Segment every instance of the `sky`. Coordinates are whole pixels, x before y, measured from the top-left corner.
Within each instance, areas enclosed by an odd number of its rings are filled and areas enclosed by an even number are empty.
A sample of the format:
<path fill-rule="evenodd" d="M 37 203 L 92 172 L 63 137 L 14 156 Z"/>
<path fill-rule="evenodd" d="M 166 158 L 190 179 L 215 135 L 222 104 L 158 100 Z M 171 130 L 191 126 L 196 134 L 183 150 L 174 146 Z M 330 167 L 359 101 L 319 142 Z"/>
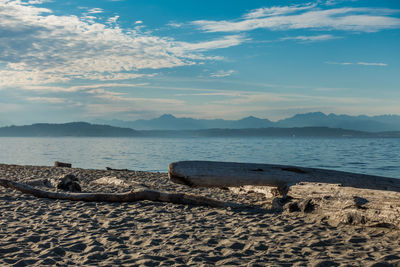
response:
<path fill-rule="evenodd" d="M 122 0 L 51 1 L 43 0 L 0 0 L 0 125 L 45 122 L 93 121 L 99 119 L 133 120 L 154 118 L 164 114 L 172 114 L 178 117 L 238 119 L 249 116 L 279 120 L 299 113 L 316 112 L 356 115 L 400 114 L 400 0 L 339 0 L 299 1 L 248 0 L 244 1 Z"/>

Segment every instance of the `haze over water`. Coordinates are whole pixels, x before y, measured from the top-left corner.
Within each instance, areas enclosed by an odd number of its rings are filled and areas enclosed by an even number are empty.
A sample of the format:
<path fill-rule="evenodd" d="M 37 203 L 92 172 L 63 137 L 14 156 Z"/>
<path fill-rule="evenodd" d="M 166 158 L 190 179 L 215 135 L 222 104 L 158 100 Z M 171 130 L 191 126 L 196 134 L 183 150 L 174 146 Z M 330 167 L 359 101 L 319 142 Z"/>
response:
<path fill-rule="evenodd" d="M 400 178 L 400 139 L 348 138 L 323 138 L 319 139 L 299 138 L 73 138 L 68 137 L 64 138 L 0 138 L 0 163 L 28 165 L 53 165 L 55 160 L 72 163 L 73 167 L 97 169 L 108 167 L 134 170 L 167 172 L 168 164 L 174 161 L 190 160 L 228 161 L 295 165 L 299 166 L 323 168 Z"/>

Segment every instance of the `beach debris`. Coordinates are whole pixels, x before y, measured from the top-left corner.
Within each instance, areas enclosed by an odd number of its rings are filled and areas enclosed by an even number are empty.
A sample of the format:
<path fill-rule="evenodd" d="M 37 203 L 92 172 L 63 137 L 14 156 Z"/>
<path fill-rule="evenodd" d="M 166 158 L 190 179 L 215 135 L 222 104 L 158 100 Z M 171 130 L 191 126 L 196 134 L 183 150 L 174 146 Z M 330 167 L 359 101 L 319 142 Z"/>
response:
<path fill-rule="evenodd" d="M 71 174 L 67 174 L 63 176 L 62 176 L 57 180 L 53 181 L 53 182 L 58 190 L 60 190 L 72 192 L 82 192 L 81 187 L 78 182 L 79 182 L 78 178 L 75 175 Z"/>
<path fill-rule="evenodd" d="M 315 209 L 316 204 L 314 202 L 316 201 L 311 198 L 307 198 L 305 199 L 299 199 L 299 200 L 288 203 L 288 204 L 285 208 L 290 212 L 297 212 L 310 213 L 314 211 Z"/>
<path fill-rule="evenodd" d="M 300 212 L 301 210 L 297 201 L 293 202 L 292 202 L 287 205 L 287 211 L 290 212 Z"/>
<path fill-rule="evenodd" d="M 400 229 L 400 193 L 398 192 L 376 190 L 352 188 L 353 187 L 341 187 L 335 184 L 305 183 L 299 183 L 291 188 L 290 194 L 285 199 L 272 196 L 270 192 L 271 187 L 265 186 L 265 189 L 261 186 L 254 187 L 248 186 L 239 187 L 231 191 L 237 194 L 248 194 L 256 189 L 260 193 L 264 192 L 267 199 L 271 200 L 271 209 L 277 212 L 292 213 L 302 213 L 312 220 L 320 221 L 334 226 L 345 225 L 359 225 L 371 227 L 383 227 L 387 228 Z"/>
<path fill-rule="evenodd" d="M 282 212 L 283 210 L 283 206 L 284 204 L 282 199 L 278 197 L 276 197 L 272 199 L 271 205 L 271 209 L 274 211 L 278 212 Z"/>
<path fill-rule="evenodd" d="M 0 185 L 6 188 L 14 189 L 23 193 L 32 195 L 39 198 L 43 198 L 75 201 L 96 202 L 131 202 L 149 200 L 147 201 L 166 202 L 175 204 L 194 205 L 221 208 L 241 208 L 242 205 L 230 202 L 221 201 L 202 196 L 183 193 L 170 193 L 147 189 L 138 191 L 132 191 L 124 193 L 77 193 L 55 192 L 42 190 L 28 185 L 5 179 L 0 179 Z"/>
<path fill-rule="evenodd" d="M 127 181 L 127 180 L 120 179 L 114 176 L 105 176 L 98 179 L 92 181 L 91 183 L 99 185 L 107 185 L 117 187 L 121 187 L 128 188 L 132 186 L 133 186 L 136 188 L 140 188 L 147 189 L 149 188 L 146 184 L 140 183 L 136 181 L 131 180 Z"/>
<path fill-rule="evenodd" d="M 354 204 L 357 209 L 368 209 L 364 206 L 369 202 L 366 198 L 356 196 L 353 196 L 353 198 Z"/>
<path fill-rule="evenodd" d="M 28 179 L 23 181 L 23 183 L 32 186 L 39 186 L 50 187 L 48 188 L 55 187 L 49 179 L 44 179 L 40 178 L 38 179 Z"/>
<path fill-rule="evenodd" d="M 169 178 L 174 182 L 193 187 L 236 187 L 248 185 L 261 186 L 269 186 L 276 187 L 279 194 L 285 198 L 291 186 L 303 182 L 339 184 L 345 187 L 349 187 L 400 192 L 400 179 L 361 174 L 332 170 L 281 165 L 247 163 L 225 162 L 201 161 L 182 161 L 170 163 L 168 171 Z"/>
<path fill-rule="evenodd" d="M 46 187 L 51 188 L 55 188 L 58 190 L 60 190 L 72 192 L 80 192 L 82 191 L 79 182 L 78 178 L 73 174 L 66 174 L 55 178 L 51 178 L 47 179 L 48 178 L 28 179 L 23 181 L 23 184 L 33 186 Z"/>
<path fill-rule="evenodd" d="M 126 187 L 130 185 L 123 180 L 113 176 L 106 176 L 92 181 L 92 183 L 106 185 L 112 185 L 120 187 Z"/>
<path fill-rule="evenodd" d="M 267 198 L 271 198 L 271 199 L 278 196 L 276 193 L 277 189 L 275 187 L 265 186 L 241 186 L 239 187 L 228 187 L 228 190 L 236 194 L 245 193 L 255 192 L 255 193 L 264 195 L 266 199 Z"/>
<path fill-rule="evenodd" d="M 54 167 L 62 167 L 71 168 L 72 166 L 72 164 L 71 163 L 67 163 L 56 161 L 54 163 Z"/>
<path fill-rule="evenodd" d="M 113 171 L 131 171 L 128 169 L 119 169 L 108 167 L 106 167 L 106 170 Z"/>
<path fill-rule="evenodd" d="M 315 204 L 312 198 L 308 198 L 301 201 L 299 203 L 299 207 L 301 211 L 305 213 L 309 213 L 315 210 Z"/>

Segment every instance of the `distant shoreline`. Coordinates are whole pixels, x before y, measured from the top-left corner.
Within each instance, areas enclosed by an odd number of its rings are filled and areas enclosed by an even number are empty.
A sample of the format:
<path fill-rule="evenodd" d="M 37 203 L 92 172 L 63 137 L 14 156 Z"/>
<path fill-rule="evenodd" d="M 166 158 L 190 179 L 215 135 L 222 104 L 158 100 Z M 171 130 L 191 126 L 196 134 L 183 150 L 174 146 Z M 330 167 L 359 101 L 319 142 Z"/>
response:
<path fill-rule="evenodd" d="M 290 138 L 294 137 L 325 138 L 400 138 L 400 131 L 371 132 L 351 130 L 339 128 L 319 127 L 304 127 L 282 128 L 273 127 L 265 128 L 224 129 L 220 128 L 193 130 L 136 130 L 129 128 L 124 128 L 105 125 L 92 124 L 84 122 L 72 122 L 74 123 L 56 124 L 49 124 L 45 123 L 20 126 L 14 126 L 0 127 L 0 137 L 142 137 L 140 138 L 149 137 L 188 137 L 192 138 L 201 137 L 221 137 L 225 138 L 232 137 L 285 137 Z"/>

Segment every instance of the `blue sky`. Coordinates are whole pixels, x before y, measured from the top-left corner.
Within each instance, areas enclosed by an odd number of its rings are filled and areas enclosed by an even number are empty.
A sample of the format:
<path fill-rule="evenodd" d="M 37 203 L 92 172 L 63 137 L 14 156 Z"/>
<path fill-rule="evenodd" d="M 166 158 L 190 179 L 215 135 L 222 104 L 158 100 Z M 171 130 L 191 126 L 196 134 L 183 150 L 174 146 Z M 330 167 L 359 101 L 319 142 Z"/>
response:
<path fill-rule="evenodd" d="M 112 119 L 133 120 L 141 118 L 152 118 L 167 113 L 180 117 L 237 119 L 251 115 L 276 120 L 300 113 L 319 111 L 330 113 L 357 115 L 400 114 L 400 1 L 346 1 L 342 0 L 314 1 L 262 1 L 258 0 L 236 1 L 162 1 L 94 0 L 88 1 L 0 0 L 0 124 L 44 122 L 90 121 L 97 119 Z"/>

